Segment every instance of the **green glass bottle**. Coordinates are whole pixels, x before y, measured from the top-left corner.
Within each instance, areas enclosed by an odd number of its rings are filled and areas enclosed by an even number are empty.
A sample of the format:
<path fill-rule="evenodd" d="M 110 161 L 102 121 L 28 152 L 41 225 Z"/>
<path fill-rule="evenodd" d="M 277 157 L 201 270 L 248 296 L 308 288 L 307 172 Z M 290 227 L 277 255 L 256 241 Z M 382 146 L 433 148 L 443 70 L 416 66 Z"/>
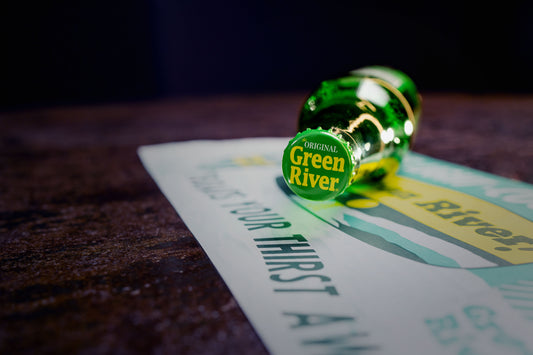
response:
<path fill-rule="evenodd" d="M 284 178 L 293 192 L 304 198 L 312 200 L 322 200 L 331 199 L 342 193 L 352 184 L 376 181 L 397 170 L 404 154 L 412 144 L 421 110 L 421 99 L 412 80 L 402 72 L 388 67 L 372 66 L 352 71 L 347 76 L 322 82 L 316 90 L 312 92 L 305 102 L 300 113 L 298 127 L 299 133 L 290 141 L 283 154 L 282 166 Z"/>

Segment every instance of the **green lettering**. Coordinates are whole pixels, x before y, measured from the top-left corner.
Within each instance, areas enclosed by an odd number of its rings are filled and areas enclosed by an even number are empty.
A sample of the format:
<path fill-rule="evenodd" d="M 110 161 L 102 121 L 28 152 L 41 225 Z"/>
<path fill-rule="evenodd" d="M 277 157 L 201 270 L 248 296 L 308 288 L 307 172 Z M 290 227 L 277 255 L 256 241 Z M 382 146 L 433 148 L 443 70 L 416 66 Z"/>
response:
<path fill-rule="evenodd" d="M 309 275 L 305 275 L 287 279 L 283 279 L 280 274 L 275 274 L 270 276 L 270 279 L 274 281 L 281 282 L 294 282 L 310 278 L 318 278 L 323 282 L 331 281 L 331 279 L 330 278 L 326 276 L 313 274 Z"/>
<path fill-rule="evenodd" d="M 284 222 L 264 223 L 246 223 L 245 226 L 251 226 L 247 229 L 250 230 L 254 230 L 266 228 L 279 229 L 283 228 L 287 228 L 291 226 L 291 222 Z"/>
<path fill-rule="evenodd" d="M 356 318 L 346 316 L 342 316 L 323 314 L 311 314 L 288 312 L 284 312 L 283 315 L 287 316 L 296 317 L 296 323 L 292 324 L 290 328 L 296 328 L 314 326 L 319 326 L 333 323 L 342 322 L 354 322 Z"/>
<path fill-rule="evenodd" d="M 274 289 L 274 292 L 319 292 L 323 292 L 327 293 L 331 295 L 338 295 L 338 293 L 335 287 L 331 286 L 327 286 L 322 289 Z"/>
<path fill-rule="evenodd" d="M 533 245 L 533 239 L 522 235 L 517 235 L 519 236 L 514 236 L 510 238 L 495 238 L 494 240 L 498 242 L 502 243 L 506 245 L 515 245 L 520 243 L 524 243 L 528 244 Z"/>
<path fill-rule="evenodd" d="M 485 228 L 479 228 L 475 230 L 475 232 L 481 235 L 491 237 L 507 237 L 512 235 L 512 232 L 509 231 L 504 229 L 487 227 Z"/>
<path fill-rule="evenodd" d="M 461 206 L 445 200 L 440 200 L 440 201 L 424 203 L 416 203 L 417 206 L 424 207 L 424 210 L 425 209 L 430 212 L 434 212 L 439 211 L 445 209 L 456 209 L 461 207 Z"/>
<path fill-rule="evenodd" d="M 314 271 L 322 269 L 324 266 L 322 262 L 315 262 L 308 261 L 304 262 L 266 262 L 266 265 L 281 265 L 274 268 L 269 269 L 270 272 L 291 269 L 306 271 Z"/>
<path fill-rule="evenodd" d="M 493 226 L 492 224 L 485 222 L 477 218 L 473 217 L 466 217 L 460 220 L 456 221 L 452 223 L 462 226 L 486 226 L 488 227 Z"/>

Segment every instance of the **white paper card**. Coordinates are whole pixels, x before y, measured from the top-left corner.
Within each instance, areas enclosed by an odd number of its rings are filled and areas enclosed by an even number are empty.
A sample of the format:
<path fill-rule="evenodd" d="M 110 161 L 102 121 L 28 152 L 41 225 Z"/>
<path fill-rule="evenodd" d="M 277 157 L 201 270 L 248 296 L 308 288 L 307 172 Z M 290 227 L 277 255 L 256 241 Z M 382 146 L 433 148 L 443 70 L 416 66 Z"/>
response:
<path fill-rule="evenodd" d="M 412 153 L 405 160 L 397 182 L 382 191 L 355 191 L 335 201 L 309 202 L 292 195 L 281 179 L 281 157 L 288 138 L 254 138 L 222 141 L 195 141 L 140 147 L 139 152 L 143 164 L 207 253 L 270 352 L 276 354 L 533 354 L 533 259 L 531 227 L 532 186 L 442 162 Z M 510 227 L 505 223 L 499 208 L 512 217 Z M 448 178 L 442 179 L 443 170 Z"/>

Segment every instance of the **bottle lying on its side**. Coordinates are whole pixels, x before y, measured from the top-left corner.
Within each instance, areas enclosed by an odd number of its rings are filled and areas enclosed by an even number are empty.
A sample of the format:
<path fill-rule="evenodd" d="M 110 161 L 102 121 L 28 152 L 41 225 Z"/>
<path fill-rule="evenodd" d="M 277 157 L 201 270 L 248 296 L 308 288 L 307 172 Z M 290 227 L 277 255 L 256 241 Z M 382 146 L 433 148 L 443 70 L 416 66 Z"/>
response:
<path fill-rule="evenodd" d="M 352 71 L 347 76 L 322 82 L 317 89 L 310 94 L 302 107 L 298 123 L 299 132 L 289 143 L 284 152 L 282 164 L 284 178 L 292 191 L 301 197 L 312 200 L 322 200 L 331 199 L 345 191 L 347 187 L 354 183 L 376 181 L 397 170 L 404 154 L 412 144 L 421 110 L 421 98 L 413 81 L 403 72 L 386 67 L 372 66 Z"/>

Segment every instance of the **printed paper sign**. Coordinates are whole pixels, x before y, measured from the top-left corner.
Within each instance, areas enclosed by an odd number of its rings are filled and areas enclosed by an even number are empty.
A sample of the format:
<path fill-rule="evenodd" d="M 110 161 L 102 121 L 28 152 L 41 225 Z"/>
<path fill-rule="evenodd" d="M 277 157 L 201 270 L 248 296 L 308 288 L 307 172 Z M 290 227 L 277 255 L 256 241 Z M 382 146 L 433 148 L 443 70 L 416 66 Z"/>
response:
<path fill-rule="evenodd" d="M 292 193 L 281 177 L 281 157 L 288 138 L 254 138 L 223 141 L 195 141 L 140 147 L 139 154 L 146 168 L 205 250 L 270 352 L 279 354 L 533 354 L 533 186 L 411 153 L 405 159 L 399 174 L 376 185 L 353 187 L 334 200 L 317 202 L 302 199 Z"/>

